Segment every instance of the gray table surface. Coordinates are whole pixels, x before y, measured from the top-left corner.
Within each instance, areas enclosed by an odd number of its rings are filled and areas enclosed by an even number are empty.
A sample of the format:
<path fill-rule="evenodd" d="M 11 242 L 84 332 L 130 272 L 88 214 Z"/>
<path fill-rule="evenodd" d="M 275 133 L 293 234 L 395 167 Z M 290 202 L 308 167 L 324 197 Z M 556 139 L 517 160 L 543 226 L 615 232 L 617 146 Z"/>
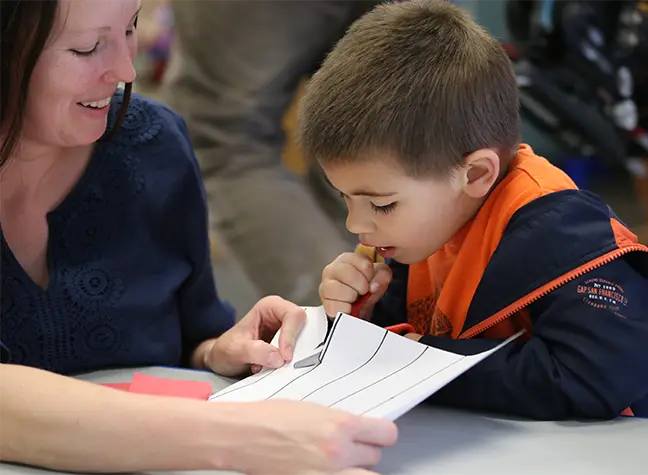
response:
<path fill-rule="evenodd" d="M 431 474 L 520 475 L 599 475 L 648 474 L 648 462 L 643 452 L 648 442 L 648 419 L 621 418 L 607 422 L 546 422 L 524 421 L 429 407 L 417 407 L 398 420 L 400 435 L 398 444 L 386 450 L 380 465 L 373 469 L 383 475 L 427 475 Z M 215 392 L 229 385 L 233 381 L 206 372 L 181 370 L 168 368 L 138 368 L 130 370 L 105 371 L 86 375 L 81 378 L 99 383 L 129 381 L 134 371 L 156 376 L 181 379 L 211 381 Z M 0 475 L 45 475 L 52 472 L 8 464 L 0 464 Z M 225 472 L 166 472 L 167 475 L 212 474 L 226 475 Z"/>

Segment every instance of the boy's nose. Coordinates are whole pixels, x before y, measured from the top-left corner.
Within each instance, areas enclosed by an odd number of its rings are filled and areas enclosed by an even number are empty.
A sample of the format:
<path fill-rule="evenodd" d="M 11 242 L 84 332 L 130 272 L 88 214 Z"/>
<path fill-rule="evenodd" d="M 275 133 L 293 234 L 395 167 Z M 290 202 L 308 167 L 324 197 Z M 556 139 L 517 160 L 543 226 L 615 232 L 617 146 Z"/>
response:
<path fill-rule="evenodd" d="M 346 221 L 346 226 L 349 231 L 353 234 L 360 235 L 367 235 L 373 233 L 375 230 L 375 226 L 372 219 L 363 219 L 362 216 L 354 216 L 354 213 L 349 212 Z"/>

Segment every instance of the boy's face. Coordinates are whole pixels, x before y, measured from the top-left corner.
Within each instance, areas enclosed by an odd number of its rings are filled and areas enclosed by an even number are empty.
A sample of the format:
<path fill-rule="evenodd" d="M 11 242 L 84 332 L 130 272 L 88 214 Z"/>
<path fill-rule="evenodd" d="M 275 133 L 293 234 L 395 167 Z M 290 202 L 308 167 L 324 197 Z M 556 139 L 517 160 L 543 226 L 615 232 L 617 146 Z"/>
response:
<path fill-rule="evenodd" d="M 411 264 L 423 261 L 438 250 L 460 230 L 476 213 L 486 193 L 473 193 L 474 189 L 467 189 L 467 179 L 472 173 L 462 169 L 447 179 L 431 178 L 414 178 L 407 176 L 402 167 L 392 160 L 372 160 L 338 165 L 326 165 L 323 169 L 330 183 L 339 191 L 346 202 L 348 211 L 346 226 L 351 233 L 357 234 L 361 243 L 376 248 L 384 258 L 393 258 L 402 264 Z M 477 183 L 484 178 L 483 173 L 472 171 Z"/>

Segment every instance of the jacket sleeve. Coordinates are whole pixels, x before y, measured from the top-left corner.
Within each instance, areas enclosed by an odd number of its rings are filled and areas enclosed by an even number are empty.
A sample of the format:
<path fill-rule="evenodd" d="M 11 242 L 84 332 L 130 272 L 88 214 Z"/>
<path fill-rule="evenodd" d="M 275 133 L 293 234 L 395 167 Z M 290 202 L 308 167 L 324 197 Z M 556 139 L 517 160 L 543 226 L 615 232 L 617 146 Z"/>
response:
<path fill-rule="evenodd" d="M 409 266 L 397 262 L 392 260 L 386 260 L 392 271 L 392 281 L 388 289 L 381 299 L 376 304 L 372 312 L 371 322 L 379 326 L 384 327 L 407 322 L 407 291 Z"/>
<path fill-rule="evenodd" d="M 620 258 L 598 268 L 550 293 L 529 307 L 533 324 L 533 336 L 526 342 L 512 343 L 487 358 L 433 395 L 429 402 L 473 409 L 499 412 L 545 420 L 576 418 L 610 419 L 618 416 L 628 407 L 648 395 L 648 279 L 631 266 L 628 260 Z M 482 351 L 499 343 L 483 339 L 455 340 L 425 336 L 419 342 L 457 353 L 466 354 Z"/>

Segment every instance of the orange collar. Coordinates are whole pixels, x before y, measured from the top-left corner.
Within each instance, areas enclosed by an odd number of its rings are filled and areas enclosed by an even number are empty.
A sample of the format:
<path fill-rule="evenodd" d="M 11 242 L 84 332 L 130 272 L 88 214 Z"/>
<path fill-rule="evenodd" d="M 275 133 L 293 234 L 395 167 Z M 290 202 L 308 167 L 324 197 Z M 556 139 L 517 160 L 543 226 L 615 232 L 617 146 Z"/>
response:
<path fill-rule="evenodd" d="M 486 268 L 501 239 L 512 216 L 522 207 L 541 196 L 561 190 L 576 189 L 576 185 L 568 176 L 545 159 L 534 154 L 530 146 L 523 144 L 513 161 L 508 174 L 491 193 L 473 220 L 456 236 L 461 246 L 457 249 L 442 249 L 423 262 L 410 266 L 408 282 L 408 320 L 421 333 L 442 334 L 457 339 L 462 331 L 469 307 Z"/>

